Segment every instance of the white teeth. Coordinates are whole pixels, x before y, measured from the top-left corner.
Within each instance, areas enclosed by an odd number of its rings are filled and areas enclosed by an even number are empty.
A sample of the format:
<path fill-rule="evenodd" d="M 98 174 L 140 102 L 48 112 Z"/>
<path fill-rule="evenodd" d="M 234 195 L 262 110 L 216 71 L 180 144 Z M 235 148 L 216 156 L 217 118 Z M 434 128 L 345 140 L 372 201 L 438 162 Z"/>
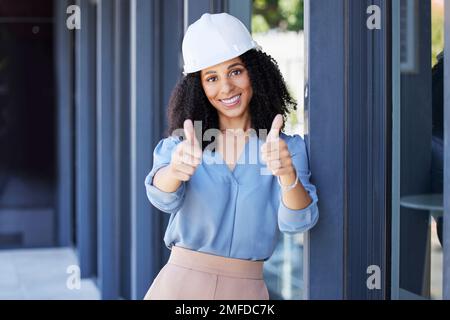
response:
<path fill-rule="evenodd" d="M 227 99 L 222 99 L 221 101 L 227 104 L 231 104 L 236 102 L 240 97 L 240 95 L 236 95 L 238 96 L 234 96 L 233 98 Z"/>

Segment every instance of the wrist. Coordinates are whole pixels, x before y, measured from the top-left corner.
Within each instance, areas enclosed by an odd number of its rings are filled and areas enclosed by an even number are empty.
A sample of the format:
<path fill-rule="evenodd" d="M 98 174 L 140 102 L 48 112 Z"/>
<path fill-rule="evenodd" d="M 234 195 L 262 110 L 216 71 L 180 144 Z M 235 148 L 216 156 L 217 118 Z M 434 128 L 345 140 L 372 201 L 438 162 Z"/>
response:
<path fill-rule="evenodd" d="M 298 183 L 298 179 L 296 171 L 294 169 L 293 178 L 291 178 L 291 174 L 285 175 L 284 174 L 284 178 L 285 180 L 283 183 L 282 178 L 283 176 L 279 176 L 278 179 L 278 183 L 281 189 L 282 193 L 288 192 L 296 187 Z"/>
<path fill-rule="evenodd" d="M 296 182 L 295 181 L 297 178 L 297 176 L 294 168 L 292 167 L 289 173 L 281 176 L 279 177 L 282 184 L 285 185 L 291 185 Z"/>

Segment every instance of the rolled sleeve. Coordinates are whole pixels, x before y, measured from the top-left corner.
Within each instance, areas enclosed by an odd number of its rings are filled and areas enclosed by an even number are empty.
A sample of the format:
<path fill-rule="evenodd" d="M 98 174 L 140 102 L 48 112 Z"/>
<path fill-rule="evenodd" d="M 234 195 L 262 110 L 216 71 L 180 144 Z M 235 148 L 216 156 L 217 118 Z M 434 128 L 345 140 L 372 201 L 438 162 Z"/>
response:
<path fill-rule="evenodd" d="M 150 172 L 145 179 L 145 184 L 147 196 L 149 200 L 155 207 L 164 212 L 169 213 L 176 213 L 182 205 L 185 193 L 185 182 L 183 182 L 177 190 L 173 192 L 164 192 L 153 185 L 153 180 L 155 175 L 158 170 L 170 164 L 172 152 L 175 150 L 175 146 L 181 141 L 176 137 L 171 136 L 160 141 L 153 152 L 153 166 Z"/>
<path fill-rule="evenodd" d="M 288 142 L 288 148 L 290 152 L 294 167 L 296 168 L 298 178 L 308 193 L 312 201 L 306 208 L 295 210 L 290 209 L 286 207 L 282 200 L 281 189 L 280 194 L 278 214 L 278 222 L 280 230 L 281 231 L 288 234 L 301 233 L 309 230 L 317 223 L 319 216 L 319 212 L 317 204 L 318 200 L 316 189 L 314 185 L 310 181 L 311 174 L 309 170 L 308 156 L 307 155 L 305 141 L 298 135 L 294 135 Z"/>

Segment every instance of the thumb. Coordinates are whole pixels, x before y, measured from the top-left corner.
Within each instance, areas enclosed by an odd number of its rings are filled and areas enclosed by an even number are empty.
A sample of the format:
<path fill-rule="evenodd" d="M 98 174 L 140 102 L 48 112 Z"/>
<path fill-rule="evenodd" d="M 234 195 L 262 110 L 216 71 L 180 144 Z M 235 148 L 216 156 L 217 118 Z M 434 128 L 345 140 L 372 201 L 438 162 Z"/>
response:
<path fill-rule="evenodd" d="M 283 118 L 281 114 L 277 114 L 274 119 L 271 126 L 271 129 L 267 137 L 267 140 L 275 140 L 279 138 L 279 136 L 281 129 L 283 125 Z"/>
<path fill-rule="evenodd" d="M 196 142 L 196 140 L 193 123 L 192 124 L 192 120 L 188 119 L 186 119 L 183 126 L 184 128 L 184 133 L 186 137 L 187 141 L 191 142 L 192 143 Z"/>

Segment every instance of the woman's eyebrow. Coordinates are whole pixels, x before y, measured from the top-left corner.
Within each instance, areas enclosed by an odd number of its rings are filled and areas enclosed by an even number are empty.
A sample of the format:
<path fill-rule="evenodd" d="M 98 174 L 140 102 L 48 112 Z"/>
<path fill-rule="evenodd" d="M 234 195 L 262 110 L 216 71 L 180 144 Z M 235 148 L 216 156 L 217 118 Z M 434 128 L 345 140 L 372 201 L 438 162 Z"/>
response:
<path fill-rule="evenodd" d="M 238 62 L 239 63 L 235 63 L 227 67 L 227 69 L 230 69 L 234 67 L 240 65 L 238 66 L 243 66 L 243 64 Z M 216 71 L 212 70 L 206 72 L 205 71 L 204 76 L 209 74 L 213 74 L 217 73 Z"/>
<path fill-rule="evenodd" d="M 213 74 L 217 72 L 213 70 L 210 71 L 208 71 L 204 73 L 204 76 L 208 74 Z"/>
<path fill-rule="evenodd" d="M 239 65 L 242 66 L 243 66 L 242 63 L 238 63 L 240 62 L 236 63 L 235 63 L 227 67 L 229 68 L 226 69 L 230 69 L 234 67 Z"/>

